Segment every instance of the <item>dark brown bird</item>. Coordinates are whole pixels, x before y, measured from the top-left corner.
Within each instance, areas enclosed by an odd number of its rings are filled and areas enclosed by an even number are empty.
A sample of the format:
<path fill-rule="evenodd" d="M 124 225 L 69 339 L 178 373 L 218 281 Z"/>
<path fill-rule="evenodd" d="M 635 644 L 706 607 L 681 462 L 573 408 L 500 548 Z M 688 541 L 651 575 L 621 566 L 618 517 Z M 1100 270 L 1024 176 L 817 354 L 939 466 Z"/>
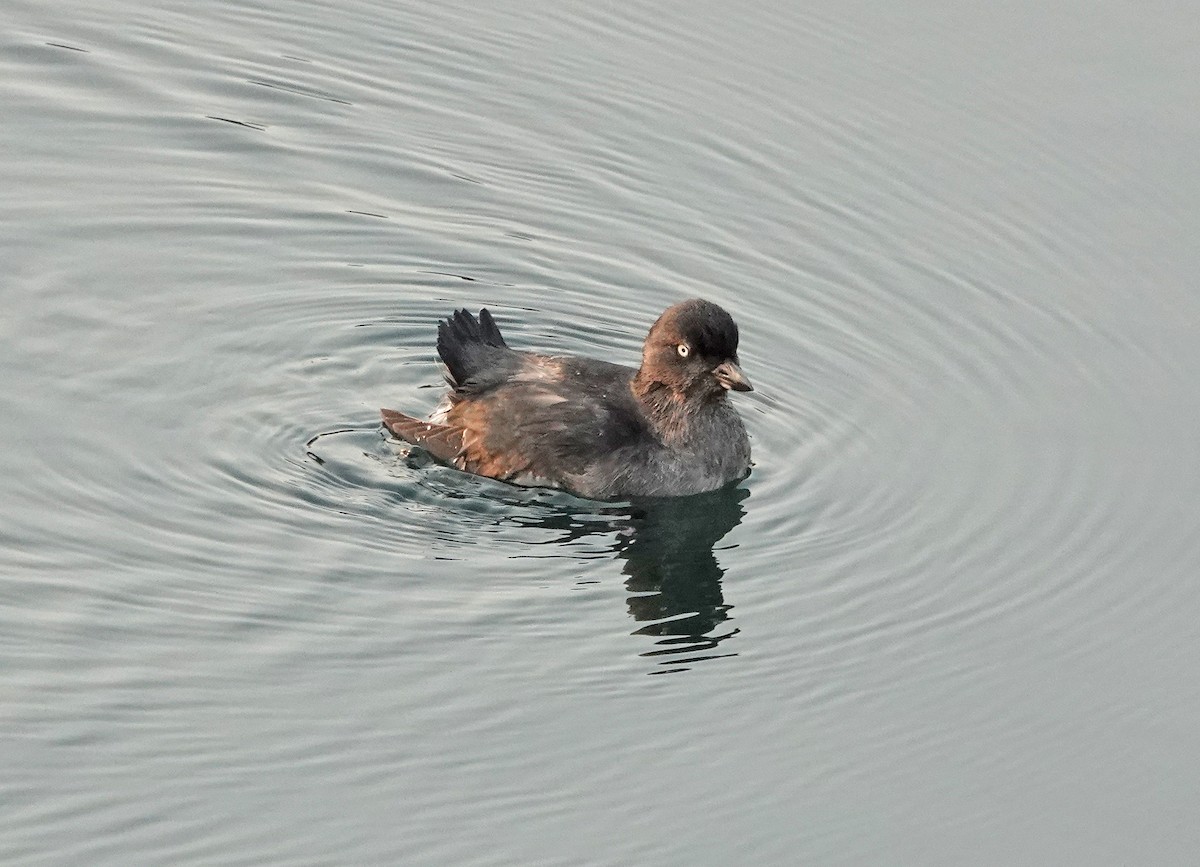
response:
<path fill-rule="evenodd" d="M 743 423 L 726 398 L 727 392 L 753 390 L 738 364 L 738 328 L 730 315 L 718 305 L 698 298 L 671 306 L 655 321 L 645 340 L 639 369 L 575 356 L 547 356 L 509 348 L 488 310 L 481 310 L 478 319 L 463 308 L 439 324 L 437 346 L 451 391 L 427 422 L 386 408 L 381 411 L 385 428 L 401 440 L 425 448 L 434 458 L 465 471 L 518 484 L 557 487 L 593 499 L 686 495 L 716 489 L 745 476 L 750 466 L 750 446 Z"/>

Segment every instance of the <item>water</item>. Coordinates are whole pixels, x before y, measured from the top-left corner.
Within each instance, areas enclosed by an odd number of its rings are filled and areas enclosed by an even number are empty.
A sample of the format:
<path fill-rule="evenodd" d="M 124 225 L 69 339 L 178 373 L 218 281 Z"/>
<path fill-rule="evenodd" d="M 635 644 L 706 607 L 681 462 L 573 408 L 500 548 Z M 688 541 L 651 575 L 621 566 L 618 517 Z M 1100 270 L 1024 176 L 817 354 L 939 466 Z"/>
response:
<path fill-rule="evenodd" d="M 3 261 L 0 547 L 1 853 L 7 864 L 1191 863 L 1200 841 L 1198 497 L 1200 202 L 1197 18 L 1186 6 L 1016 4 L 987 10 L 944 4 L 652 5 L 124 3 L 8 4 L 0 47 L 0 245 Z M 437 319 L 458 305 L 491 307 L 513 346 L 634 360 L 647 325 L 669 303 L 698 294 L 727 306 L 741 324 L 743 365 L 759 391 L 737 396 L 757 462 L 746 483 L 706 497 L 659 504 L 600 504 L 473 479 L 395 452 L 379 434 L 377 407 L 431 410 L 440 391 L 432 344 Z"/>

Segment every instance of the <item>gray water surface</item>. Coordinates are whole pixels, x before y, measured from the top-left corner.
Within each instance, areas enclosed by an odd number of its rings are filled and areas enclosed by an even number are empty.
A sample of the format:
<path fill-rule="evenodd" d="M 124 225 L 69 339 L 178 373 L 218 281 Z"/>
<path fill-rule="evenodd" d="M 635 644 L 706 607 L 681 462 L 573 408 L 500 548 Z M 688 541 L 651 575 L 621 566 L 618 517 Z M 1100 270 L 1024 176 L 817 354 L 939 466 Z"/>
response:
<path fill-rule="evenodd" d="M 1200 459 L 1200 112 L 1200 16 L 1185 4 L 715 3 L 73 2 L 65 6 L 13 0 L 0 39 L 0 371 L 0 685 L 0 861 L 17 864 L 1193 864 L 1200 849 Z M 378 429 L 378 406 L 427 413 L 442 392 L 433 346 L 437 320 L 457 306 L 490 307 L 513 346 L 635 362 L 647 325 L 668 304 L 697 295 L 725 305 L 741 324 L 743 365 L 758 391 L 734 397 L 753 439 L 754 473 L 733 489 L 675 502 L 602 504 L 470 478 L 394 449 Z"/>

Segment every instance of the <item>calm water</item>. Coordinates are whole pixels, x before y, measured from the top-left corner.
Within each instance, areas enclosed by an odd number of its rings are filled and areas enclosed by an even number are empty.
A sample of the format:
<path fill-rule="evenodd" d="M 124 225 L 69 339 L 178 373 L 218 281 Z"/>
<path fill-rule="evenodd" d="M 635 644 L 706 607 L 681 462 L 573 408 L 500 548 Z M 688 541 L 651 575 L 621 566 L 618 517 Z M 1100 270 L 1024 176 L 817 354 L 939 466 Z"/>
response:
<path fill-rule="evenodd" d="M 1200 15 L 1185 4 L 1008 4 L 994 10 L 948 3 L 596 4 L 113 2 L 7 2 L 0 45 L 0 365 L 0 536 L 0 861 L 36 864 L 1192 864 L 1200 847 L 1200 387 Z M 698 294 L 726 305 L 741 323 L 743 364 L 759 391 L 737 398 L 756 452 L 754 474 L 734 490 L 666 504 L 601 504 L 474 479 L 396 453 L 379 434 L 377 406 L 431 410 L 441 389 L 432 346 L 436 320 L 457 305 L 491 307 L 513 345 L 634 361 L 647 325 L 669 303 Z"/>

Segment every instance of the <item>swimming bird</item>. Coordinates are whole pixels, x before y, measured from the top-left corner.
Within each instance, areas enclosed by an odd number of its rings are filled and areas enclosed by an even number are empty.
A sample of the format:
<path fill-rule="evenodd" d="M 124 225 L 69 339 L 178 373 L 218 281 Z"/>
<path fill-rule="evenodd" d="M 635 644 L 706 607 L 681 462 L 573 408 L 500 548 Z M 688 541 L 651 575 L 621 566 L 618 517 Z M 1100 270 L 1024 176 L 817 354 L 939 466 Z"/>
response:
<path fill-rule="evenodd" d="M 644 342 L 640 367 L 635 368 L 597 359 L 565 355 L 546 355 L 510 349 L 487 308 L 476 316 L 461 308 L 439 324 L 437 346 L 450 391 L 427 421 L 382 408 L 383 426 L 398 439 L 426 450 L 436 459 L 464 471 L 517 484 L 560 488 L 589 499 L 677 496 L 714 490 L 745 476 L 750 466 L 750 444 L 744 425 L 727 398 L 728 392 L 754 390 L 738 364 L 738 326 L 724 308 L 703 299 L 691 299 L 671 306 L 653 323 Z"/>

